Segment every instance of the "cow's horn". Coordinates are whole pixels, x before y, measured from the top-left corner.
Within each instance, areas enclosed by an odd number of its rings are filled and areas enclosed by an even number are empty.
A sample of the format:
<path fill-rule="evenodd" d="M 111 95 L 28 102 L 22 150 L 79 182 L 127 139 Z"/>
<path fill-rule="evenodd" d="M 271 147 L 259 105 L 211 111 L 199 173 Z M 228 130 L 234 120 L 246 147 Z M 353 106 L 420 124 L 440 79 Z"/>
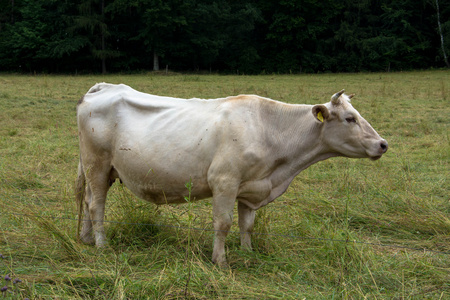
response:
<path fill-rule="evenodd" d="M 343 94 L 345 90 L 344 89 L 339 92 L 333 95 L 331 99 L 332 101 L 332 103 L 337 104 L 339 104 L 339 101 L 338 100 L 342 94 Z"/>

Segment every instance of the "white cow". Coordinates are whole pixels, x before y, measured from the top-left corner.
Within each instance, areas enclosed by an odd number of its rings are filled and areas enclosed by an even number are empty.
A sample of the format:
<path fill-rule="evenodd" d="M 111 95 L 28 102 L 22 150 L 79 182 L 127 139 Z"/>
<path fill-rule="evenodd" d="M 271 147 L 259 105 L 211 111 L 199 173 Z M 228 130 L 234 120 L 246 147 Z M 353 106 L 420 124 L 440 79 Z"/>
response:
<path fill-rule="evenodd" d="M 80 149 L 77 185 L 77 198 L 79 205 L 79 227 L 83 223 L 80 236 L 82 241 L 102 246 L 106 244 L 104 225 L 105 202 L 108 190 L 113 181 L 118 178 L 137 196 L 157 204 L 184 203 L 188 192 L 184 184 L 191 180 L 193 184 L 191 198 L 197 200 L 212 197 L 215 235 L 212 261 L 220 265 L 226 265 L 224 243 L 232 222 L 233 210 L 237 199 L 242 248 L 251 249 L 251 236 L 256 210 L 266 205 L 284 193 L 295 176 L 314 163 L 337 156 L 378 159 L 387 151 L 388 144 L 350 104 L 350 97 L 340 92 L 333 95 L 329 103 L 317 105 L 300 105 L 288 104 L 253 95 L 246 95 L 210 100 L 163 97 L 141 93 L 128 86 L 102 83 L 94 85 L 80 100 L 77 109 Z M 84 214 L 86 219 L 82 220 L 84 202 Z"/>

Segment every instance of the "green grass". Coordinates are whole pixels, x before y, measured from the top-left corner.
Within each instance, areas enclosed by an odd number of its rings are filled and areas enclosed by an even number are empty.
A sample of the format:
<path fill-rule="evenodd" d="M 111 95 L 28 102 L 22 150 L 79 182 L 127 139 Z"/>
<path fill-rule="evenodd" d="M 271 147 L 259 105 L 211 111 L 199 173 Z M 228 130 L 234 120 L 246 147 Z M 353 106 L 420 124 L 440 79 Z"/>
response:
<path fill-rule="evenodd" d="M 2 295 L 11 299 L 189 299 L 387 299 L 445 299 L 450 297 L 450 187 L 448 182 L 450 154 L 450 71 L 428 71 L 399 73 L 248 76 L 176 75 L 40 76 L 0 75 L 0 253 L 7 258 L 0 259 L 0 274 L 22 279 L 16 286 L 0 277 L 0 286 L 8 285 L 10 289 Z M 73 190 L 78 160 L 78 144 L 76 120 L 76 102 L 94 83 L 102 81 L 127 84 L 144 92 L 177 97 L 215 98 L 244 93 L 257 94 L 286 102 L 315 104 L 327 102 L 332 94 L 343 88 L 349 93 L 357 93 L 352 103 L 389 143 L 389 152 L 378 161 L 337 158 L 318 163 L 301 173 L 283 196 L 258 211 L 255 231 L 262 234 L 253 236 L 254 252 L 240 251 L 237 218 L 227 240 L 227 255 L 231 268 L 220 269 L 211 263 L 213 237 L 210 201 L 192 202 L 185 205 L 158 206 L 137 199 L 125 188 L 116 183 L 109 193 L 106 216 L 110 246 L 102 250 L 76 242 L 76 211 Z M 418 248 L 444 252 L 418 251 L 409 248 Z"/>

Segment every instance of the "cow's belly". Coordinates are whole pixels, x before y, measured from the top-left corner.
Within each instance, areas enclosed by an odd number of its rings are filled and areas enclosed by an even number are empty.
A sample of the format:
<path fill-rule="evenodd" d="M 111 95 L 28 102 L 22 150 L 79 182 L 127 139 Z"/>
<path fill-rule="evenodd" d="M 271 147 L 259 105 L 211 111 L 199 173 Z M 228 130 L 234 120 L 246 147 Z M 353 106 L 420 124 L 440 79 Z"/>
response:
<path fill-rule="evenodd" d="M 130 191 L 140 198 L 157 204 L 180 203 L 186 203 L 186 199 L 189 195 L 189 190 L 186 184 L 192 182 L 191 195 L 190 200 L 193 201 L 211 197 L 212 193 L 206 179 L 207 167 L 201 164 L 191 165 L 185 161 L 173 163 L 159 161 L 120 159 L 115 159 L 113 162 L 113 167 L 120 179 Z"/>
<path fill-rule="evenodd" d="M 177 185 L 172 186 L 150 182 L 145 182 L 141 183 L 131 182 L 130 183 L 124 182 L 127 187 L 135 194 L 140 198 L 147 201 L 157 204 L 184 203 L 186 203 L 189 196 L 188 189 L 185 187 L 180 189 Z M 190 201 L 195 201 L 210 197 L 211 197 L 211 193 L 209 189 L 202 189 L 196 188 L 191 194 Z"/>
<path fill-rule="evenodd" d="M 126 176 L 121 175 L 119 171 L 119 176 L 127 188 L 137 196 L 142 199 L 157 204 L 182 203 L 186 203 L 188 198 L 190 201 L 200 200 L 211 196 L 212 194 L 208 184 L 197 178 L 192 179 L 193 188 L 191 189 L 190 198 L 189 198 L 189 191 L 186 185 L 189 181 L 175 180 L 174 179 L 165 181 L 161 179 L 155 180 L 150 179 L 144 180 L 139 180 Z"/>

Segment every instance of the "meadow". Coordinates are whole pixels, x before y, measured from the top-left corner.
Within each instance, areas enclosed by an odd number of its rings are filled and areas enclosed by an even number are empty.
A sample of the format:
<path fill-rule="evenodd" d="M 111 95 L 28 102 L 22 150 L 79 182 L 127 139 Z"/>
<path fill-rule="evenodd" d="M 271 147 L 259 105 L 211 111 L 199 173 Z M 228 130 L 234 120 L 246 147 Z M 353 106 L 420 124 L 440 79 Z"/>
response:
<path fill-rule="evenodd" d="M 394 73 L 291 75 L 235 76 L 184 74 L 156 74 L 89 76 L 31 76 L 0 73 L 0 287 L 7 287 L 0 295 L 2 299 L 356 299 L 450 299 L 450 188 L 449 184 L 450 140 L 450 70 Z M 106 229 L 111 245 L 101 249 L 79 243 L 76 238 L 77 212 L 73 193 L 78 161 L 78 141 L 76 119 L 76 102 L 93 84 L 103 82 L 125 83 L 142 92 L 177 97 L 215 98 L 240 94 L 256 94 L 285 102 L 314 104 L 328 102 L 332 94 L 342 89 L 355 94 L 352 104 L 389 143 L 389 150 L 380 160 L 333 158 L 314 165 L 298 175 L 285 194 L 257 212 L 255 233 L 253 237 L 254 252 L 240 250 L 237 215 L 227 241 L 228 268 L 219 268 L 211 263 L 213 235 L 210 200 L 178 205 L 157 206 L 136 198 L 122 185 L 115 183 L 107 196 Z"/>

